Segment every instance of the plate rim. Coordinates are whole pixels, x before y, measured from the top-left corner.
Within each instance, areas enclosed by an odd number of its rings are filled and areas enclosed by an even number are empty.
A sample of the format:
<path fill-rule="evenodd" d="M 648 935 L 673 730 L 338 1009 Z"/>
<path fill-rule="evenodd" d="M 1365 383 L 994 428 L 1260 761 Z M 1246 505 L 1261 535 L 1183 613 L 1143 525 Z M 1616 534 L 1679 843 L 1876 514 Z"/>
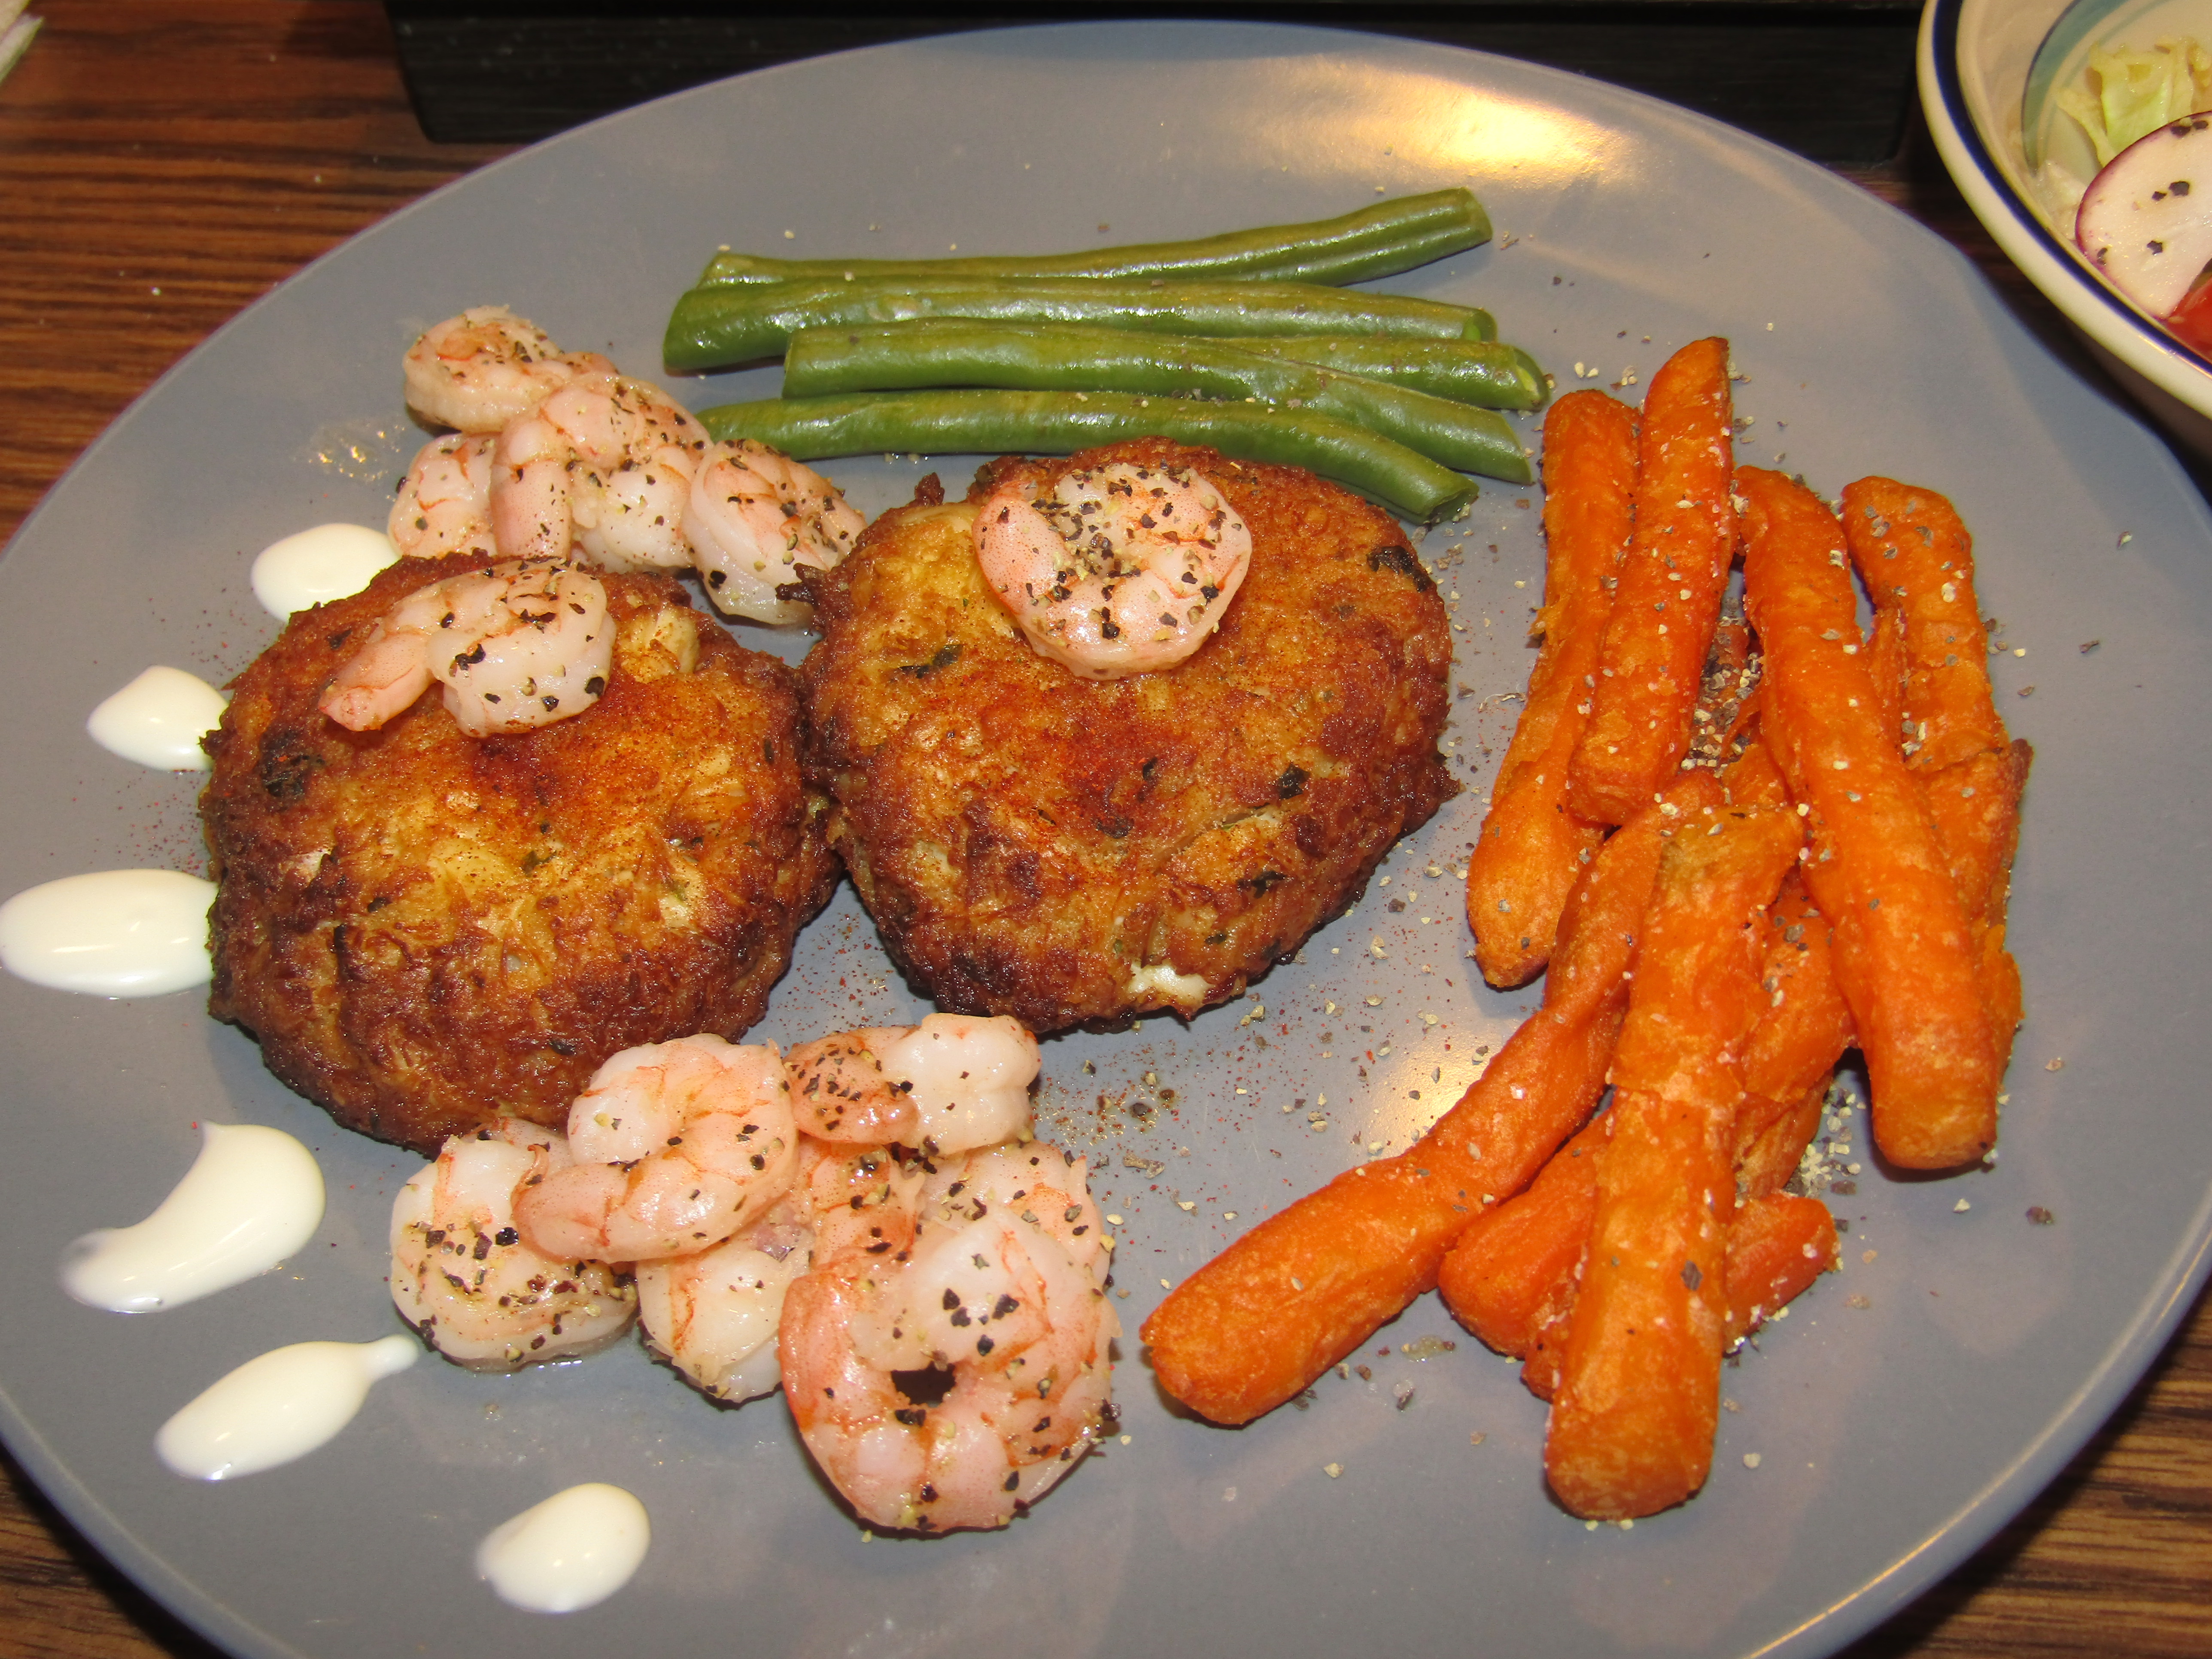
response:
<path fill-rule="evenodd" d="M 471 169 L 386 215 L 305 264 L 220 325 L 149 384 L 75 458 L 24 517 L 0 559 L 42 518 L 81 468 L 93 464 L 145 404 L 268 301 L 418 210 L 544 149 L 686 99 L 714 97 L 732 83 L 805 72 L 830 61 L 981 39 L 1162 30 L 1334 39 L 1350 53 L 1377 44 L 1414 57 L 1440 51 L 1508 68 L 1514 76 L 1602 88 L 1701 136 L 1724 152 L 1749 149 L 1845 200 L 1893 216 L 1899 227 L 1970 271 L 1972 263 L 1956 247 L 1899 209 L 1854 187 L 1849 180 L 1755 134 L 1632 88 L 1493 52 L 1326 25 L 1177 18 L 1163 21 L 1070 21 L 981 28 L 854 47 L 721 78 L 603 115 Z M 1752 1653 L 1808 1658 L 1832 1652 L 1884 1623 L 1934 1586 L 2008 1524 L 2092 1439 L 2157 1358 L 2212 1275 L 2212 1187 L 2208 1189 L 2124 1333 L 2037 1434 L 1916 1547 L 1851 1593 Z M 137 1540 L 130 1525 L 60 1460 L 0 1383 L 0 1439 L 72 1526 L 137 1587 L 207 1639 L 252 1659 L 314 1659 L 269 1630 L 251 1623 Z M 1921 31 L 1922 82 L 1948 70 L 1950 94 L 1958 94 L 1956 67 L 1934 59 L 1933 43 L 1945 17 L 1954 32 L 1961 0 L 1929 0 Z M 1983 171 L 1994 165 L 1969 122 L 1951 142 L 1978 148 Z M 2175 477 L 2195 493 L 2170 449 L 2147 434 Z M 2006 234 L 1973 202 L 1978 216 L 2009 254 Z M 2097 295 L 2132 319 L 2135 314 L 2100 289 Z M 2051 355 L 2022 325 L 2033 349 Z M 1942 124 L 1930 122 L 1942 147 Z"/>

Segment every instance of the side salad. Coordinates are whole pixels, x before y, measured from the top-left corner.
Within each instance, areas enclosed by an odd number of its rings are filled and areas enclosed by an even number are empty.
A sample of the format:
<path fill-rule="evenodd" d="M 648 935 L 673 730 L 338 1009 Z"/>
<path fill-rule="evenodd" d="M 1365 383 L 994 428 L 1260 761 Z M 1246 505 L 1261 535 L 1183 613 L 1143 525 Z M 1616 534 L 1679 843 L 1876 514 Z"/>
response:
<path fill-rule="evenodd" d="M 2092 147 L 2099 169 L 2086 184 L 2062 159 L 2045 158 L 2036 180 L 2052 230 L 2067 234 L 2113 286 L 2201 356 L 2212 356 L 2212 53 L 2193 38 L 2160 40 L 2148 48 L 2093 48 L 2080 76 L 2054 94 L 2058 107 L 2079 125 Z"/>

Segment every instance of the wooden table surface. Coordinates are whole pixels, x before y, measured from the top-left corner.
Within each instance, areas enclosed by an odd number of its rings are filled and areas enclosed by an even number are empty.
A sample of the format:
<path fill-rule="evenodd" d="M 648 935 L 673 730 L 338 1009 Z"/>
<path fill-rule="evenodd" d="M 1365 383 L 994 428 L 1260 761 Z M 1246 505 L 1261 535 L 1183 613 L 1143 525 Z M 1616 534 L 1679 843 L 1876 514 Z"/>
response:
<path fill-rule="evenodd" d="M 46 29 L 0 91 L 0 542 L 5 539 L 80 451 L 155 377 L 228 319 L 306 262 L 421 194 L 504 151 L 426 142 L 409 111 L 381 8 L 359 0 L 33 0 Z M 1849 1659 L 1903 1656 L 2192 1655 L 2212 1650 L 2212 1316 L 2202 1304 L 2132 1398 L 2049 1490 L 1948 1581 L 1849 1653 Z M 11 1659 L 220 1659 L 216 1650 L 145 1597 L 77 1536 L 10 1461 L 0 1486 L 0 1656 Z M 1899 161 L 1850 176 L 1969 252 L 2029 324 L 2071 356 L 2075 351 L 2052 311 L 1996 254 L 1917 131 Z"/>

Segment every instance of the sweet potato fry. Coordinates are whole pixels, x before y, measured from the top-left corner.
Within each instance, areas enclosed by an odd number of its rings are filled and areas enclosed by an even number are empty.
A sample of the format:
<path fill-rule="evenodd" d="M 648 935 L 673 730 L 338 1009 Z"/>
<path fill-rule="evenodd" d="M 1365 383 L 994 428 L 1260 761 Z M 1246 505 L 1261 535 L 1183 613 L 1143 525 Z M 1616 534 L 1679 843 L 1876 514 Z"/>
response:
<path fill-rule="evenodd" d="M 1778 1193 L 1741 1200 L 1728 1224 L 1726 1247 L 1729 1297 L 1723 1335 L 1724 1353 L 1837 1264 L 1836 1237 L 1832 1217 L 1817 1200 Z M 1568 1333 L 1576 1301 L 1581 1252 L 1577 1249 L 1575 1265 L 1557 1279 L 1540 1303 L 1531 1322 L 1532 1334 L 1522 1370 L 1522 1384 L 1536 1397 L 1550 1401 L 1558 1392 Z"/>
<path fill-rule="evenodd" d="M 1245 1233 L 1165 1297 L 1141 1328 L 1160 1384 L 1170 1395 L 1214 1422 L 1242 1424 L 1288 1401 L 1434 1284 L 1442 1256 L 1462 1228 L 1491 1201 L 1517 1190 L 1596 1103 L 1620 1022 L 1617 1006 L 1562 1024 L 1540 1013 L 1517 1030 L 1449 1115 L 1455 1133 L 1440 1144 L 1425 1138 L 1403 1154 L 1356 1167 Z"/>
<path fill-rule="evenodd" d="M 1971 538 L 1949 501 L 1938 494 L 1881 477 L 1868 477 L 1845 487 L 1844 521 L 1850 556 L 1877 608 L 1875 647 L 1893 640 L 1901 674 L 1902 753 L 1922 786 L 1922 799 L 1966 908 L 2002 1067 L 2020 1013 L 2019 976 L 2001 939 L 2019 804 L 2031 754 L 2025 744 L 2008 744 L 1986 672 L 1986 645 L 1974 583 Z"/>
<path fill-rule="evenodd" d="M 1570 1269 L 1554 1280 L 1531 1321 L 1532 1336 L 1521 1375 L 1523 1384 L 1532 1395 L 1548 1402 L 1554 1398 L 1559 1386 L 1567 1340 L 1578 1290 L 1582 1265 L 1587 1250 L 1588 1237 L 1586 1230 Z M 1593 1190 L 1590 1207 L 1595 1213 L 1595 1200 Z"/>
<path fill-rule="evenodd" d="M 1767 1196 L 1779 1190 L 1795 1174 L 1821 1124 L 1833 1075 L 1809 1086 L 1791 1100 L 1775 1100 L 1747 1096 L 1739 1110 L 1736 1134 L 1736 1179 L 1739 1194 L 1748 1199 Z"/>
<path fill-rule="evenodd" d="M 1793 869 L 1769 913 L 1759 985 L 1767 1002 L 1742 1049 L 1745 1097 L 1738 1115 L 1735 1160 L 1739 1188 L 1754 1197 L 1771 1191 L 1790 1178 L 1816 1126 L 1835 1064 L 1855 1039 L 1850 1011 L 1834 977 L 1831 928 Z"/>
<path fill-rule="evenodd" d="M 1475 1224 L 1445 1258 L 1438 1288 L 1461 1323 L 1498 1352 L 1523 1358 L 1522 1382 L 1536 1397 L 1549 1401 L 1555 1394 L 1597 1194 L 1595 1158 L 1610 1121 L 1601 1116 L 1569 1143 L 1529 1188 Z M 1832 1218 L 1819 1200 L 1776 1192 L 1739 1200 L 1726 1228 L 1728 1304 L 1723 1328 L 1723 1351 L 1801 1293 L 1838 1260 Z"/>
<path fill-rule="evenodd" d="M 1746 1200 L 1736 1211 L 1729 1225 L 1727 1255 L 1729 1292 L 1727 1336 L 1730 1342 L 1755 1328 L 1838 1264 L 1838 1249 L 1833 1218 L 1825 1204 L 1814 1198 L 1778 1193 Z"/>
<path fill-rule="evenodd" d="M 1789 804 L 1787 785 L 1768 745 L 1755 734 L 1732 762 L 1720 771 L 1720 780 L 1730 805 L 1740 806 L 1760 805 L 1778 806 Z"/>
<path fill-rule="evenodd" d="M 1438 1289 L 1448 1308 L 1462 1326 L 1497 1352 L 1525 1358 L 1534 1340 L 1547 1299 L 1562 1278 L 1570 1282 L 1584 1246 L 1596 1200 L 1595 1153 L 1606 1136 L 1601 1117 L 1587 1125 L 1553 1157 L 1526 1190 L 1472 1220 L 1444 1258 L 1439 1271 Z"/>
<path fill-rule="evenodd" d="M 1849 552 L 1878 614 L 1878 627 L 1894 631 L 1904 677 L 1905 759 L 1914 771 L 1942 769 L 1973 755 L 2003 746 L 2008 738 L 1994 704 L 1987 669 L 1987 645 L 1974 587 L 1971 538 L 1948 500 L 1935 493 L 1875 476 L 1847 485 L 1843 493 L 1843 520 Z"/>
<path fill-rule="evenodd" d="M 2001 1076 L 2008 1061 L 2013 1039 L 2023 1012 L 2019 969 L 2004 946 L 2012 861 L 2018 838 L 2020 802 L 2033 755 L 2026 740 L 2015 740 L 2005 748 L 1980 752 L 1936 771 L 1913 775 L 1966 914 L 1978 963 L 1977 973 L 1997 1046 L 1997 1068 Z"/>
<path fill-rule="evenodd" d="M 1606 1520 L 1649 1515 L 1682 1501 L 1699 1488 L 1710 1467 L 1727 1310 L 1725 1235 L 1736 1191 L 1731 1158 L 1741 1076 L 1734 1055 L 1759 1013 L 1761 940 L 1753 923 L 1772 899 L 1802 840 L 1797 817 L 1776 808 L 1723 809 L 1687 817 L 1668 842 L 1638 953 L 1629 1012 L 1615 1054 L 1611 1133 L 1597 1161 L 1598 1199 L 1547 1433 L 1546 1472 L 1554 1492 L 1572 1514 Z"/>
<path fill-rule="evenodd" d="M 1765 1001 L 1742 1048 L 1743 1097 L 1737 1106 L 1735 1158 L 1737 1191 L 1753 1201 L 1775 1191 L 1793 1175 L 1820 1121 L 1835 1062 L 1851 1042 L 1850 1017 L 1833 980 L 1828 928 L 1792 870 L 1767 914 L 1759 986 Z M 1526 1358 L 1534 1348 L 1555 1282 L 1577 1262 L 1596 1200 L 1594 1153 L 1608 1130 L 1602 1116 L 1589 1124 L 1550 1161 L 1526 1190 L 1472 1222 L 1441 1264 L 1438 1287 L 1449 1310 L 1472 1333 L 1500 1353 Z"/>
<path fill-rule="evenodd" d="M 1763 1279 L 1743 1297 L 1735 1270 L 1737 1227 L 1793 1174 L 1820 1123 L 1833 1065 L 1851 1041 L 1849 1013 L 1833 981 L 1827 929 L 1793 870 L 1768 913 L 1759 987 L 1768 1000 L 1744 1046 L 1745 1093 L 1735 1115 L 1735 1187 L 1744 1201 L 1729 1224 L 1730 1307 L 1762 1302 L 1768 1311 L 1782 1304 Z M 1526 1359 L 1523 1382 L 1538 1397 L 1549 1399 L 1556 1384 L 1565 1318 L 1573 1307 L 1576 1275 L 1597 1200 L 1594 1155 L 1608 1131 L 1607 1117 L 1589 1124 L 1555 1156 L 1525 1191 L 1472 1222 L 1442 1263 L 1437 1287 L 1461 1324 L 1499 1352 Z M 1746 1320 L 1732 1311 L 1730 1329 L 1747 1328 Z"/>
<path fill-rule="evenodd" d="M 1689 746 L 1692 713 L 1737 539 L 1729 489 L 1732 437 L 1727 341 L 1717 337 L 1695 341 L 1675 353 L 1651 380 L 1642 414 L 1634 537 L 1620 570 L 1588 718 L 1569 771 L 1568 810 L 1588 823 L 1621 823 L 1665 787 Z"/>
<path fill-rule="evenodd" d="M 1215 1422 L 1242 1424 L 1285 1401 L 1433 1284 L 1445 1249 L 1484 1207 L 1518 1192 L 1589 1114 L 1602 1090 L 1626 998 L 1626 973 L 1658 866 L 1661 816 L 1656 810 L 1608 839 L 1568 901 L 1542 1006 L 1500 1049 L 1460 1101 L 1405 1153 L 1356 1168 L 1253 1228 L 1170 1293 L 1141 1328 L 1160 1384 L 1172 1396 Z M 1719 798 L 1711 778 L 1686 779 L 1668 803 L 1684 813 Z"/>
<path fill-rule="evenodd" d="M 1660 873 L 1635 958 L 1630 1014 L 1611 1073 L 1615 1088 L 1667 1097 L 1716 1102 L 1732 1113 L 1742 1082 L 1737 1053 L 1767 1000 L 1758 984 L 1765 942 L 1757 924 L 1778 895 L 1802 839 L 1799 820 L 1782 809 L 1705 805 L 1680 813 L 1666 837 Z"/>
<path fill-rule="evenodd" d="M 2002 946 L 2003 921 L 2021 796 L 2032 755 L 2025 744 L 2008 744 L 1986 671 L 1986 644 L 1974 582 L 1971 538 L 1948 501 L 1934 492 L 1871 477 L 1845 487 L 1844 520 L 1850 556 L 1877 608 L 1875 647 L 1878 658 L 1887 647 L 1896 660 L 1904 758 L 1921 786 L 1921 797 L 1965 906 L 2002 1072 L 2021 1011 L 2018 969 Z"/>
<path fill-rule="evenodd" d="M 1977 952 L 1977 975 L 1991 1022 L 1996 1046 L 1995 1067 L 2002 1078 L 2009 1062 L 2014 1037 L 2024 1016 L 2024 993 L 2017 964 L 2005 947 L 2006 928 L 1996 924 L 1981 933 Z"/>
<path fill-rule="evenodd" d="M 1856 622 L 1856 599 L 1844 560 L 1842 528 L 1810 491 L 1775 472 L 1741 469 L 1736 488 L 1745 502 L 1747 604 L 1766 653 L 1761 723 L 1796 801 L 1812 813 L 1813 845 L 1803 870 L 1807 887 L 1832 927 L 1836 978 L 1849 1005 L 1871 1078 L 1875 1139 L 1886 1157 L 1909 1169 L 1948 1169 L 1981 1158 L 1994 1144 L 2001 1051 L 1981 988 L 1977 945 L 1942 850 L 1894 740 L 1885 732 Z"/>
<path fill-rule="evenodd" d="M 1556 401 L 1545 421 L 1543 459 L 1547 553 L 1544 604 L 1534 629 L 1542 639 L 1521 715 L 1501 765 L 1480 834 L 1469 861 L 1468 908 L 1479 967 L 1488 983 L 1503 988 L 1521 985 L 1541 972 L 1551 954 L 1564 902 L 1604 831 L 1571 815 L 1565 807 L 1568 764 L 1590 708 L 1589 696 L 1613 602 L 1612 585 L 1632 532 L 1637 420 L 1635 410 L 1600 392 L 1582 390 Z"/>
<path fill-rule="evenodd" d="M 2020 804 L 2033 759 L 2032 747 L 2024 740 L 2015 740 L 2004 747 L 1980 751 L 1942 769 L 1917 774 L 1915 780 L 1971 924 L 1999 925 L 2004 921 L 2008 896 L 2010 868 L 2018 840 Z"/>
<path fill-rule="evenodd" d="M 1901 612 L 1894 609 L 1877 607 L 1867 652 L 1877 698 L 1877 707 L 1882 730 L 1902 741 L 1905 709 L 1906 665 Z"/>

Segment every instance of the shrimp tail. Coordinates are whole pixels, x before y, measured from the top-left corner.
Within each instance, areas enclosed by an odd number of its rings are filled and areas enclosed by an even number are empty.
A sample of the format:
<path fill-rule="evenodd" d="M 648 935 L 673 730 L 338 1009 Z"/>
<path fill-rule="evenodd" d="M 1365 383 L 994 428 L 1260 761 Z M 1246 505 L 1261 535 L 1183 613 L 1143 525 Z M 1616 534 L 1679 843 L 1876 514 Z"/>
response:
<path fill-rule="evenodd" d="M 433 683 L 423 637 L 410 630 L 389 630 L 380 622 L 361 649 L 334 673 L 318 707 L 336 723 L 356 732 L 377 729 L 412 705 Z"/>

